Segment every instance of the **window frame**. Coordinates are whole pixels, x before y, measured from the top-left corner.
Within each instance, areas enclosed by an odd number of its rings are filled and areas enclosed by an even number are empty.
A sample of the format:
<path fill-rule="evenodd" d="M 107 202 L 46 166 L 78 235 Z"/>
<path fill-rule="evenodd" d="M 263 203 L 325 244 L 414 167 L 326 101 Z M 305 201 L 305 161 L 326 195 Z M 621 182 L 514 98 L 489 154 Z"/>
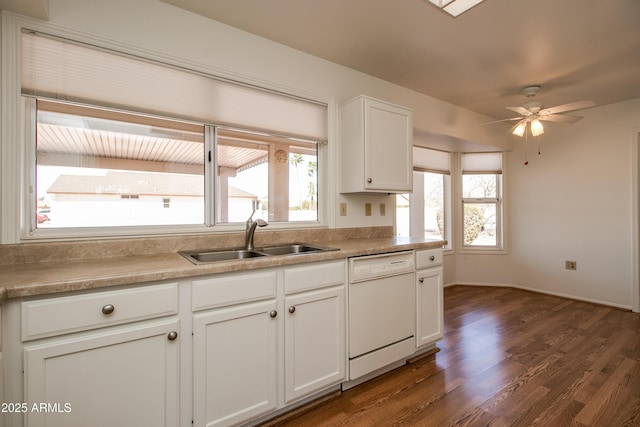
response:
<path fill-rule="evenodd" d="M 484 171 L 471 171 L 466 174 L 473 175 L 487 174 L 496 176 L 496 198 L 465 198 L 463 190 L 463 175 L 465 175 L 462 165 L 463 161 L 462 158 L 465 153 L 459 153 L 457 164 L 459 170 L 456 174 L 458 191 L 458 215 L 457 224 L 459 231 L 457 234 L 458 253 L 506 254 L 507 252 L 505 232 L 506 228 L 505 185 L 507 170 L 505 152 L 500 153 L 501 165 L 501 171 L 495 171 L 490 170 Z M 467 245 L 464 241 L 464 208 L 465 204 L 496 204 L 496 245 Z M 483 154 L 481 153 L 469 153 L 472 154 Z"/>
<path fill-rule="evenodd" d="M 441 237 L 448 242 L 443 248 L 446 253 L 454 250 L 453 240 L 454 229 L 452 196 L 452 192 L 454 187 L 452 178 L 454 153 L 446 152 L 440 153 L 448 155 L 448 165 L 444 165 L 444 157 L 439 158 L 437 162 L 429 165 L 422 165 L 421 163 L 424 159 L 417 161 L 420 156 L 416 155 L 416 150 L 440 151 L 421 146 L 414 145 L 413 189 L 408 198 L 409 204 L 409 236 L 413 238 L 425 238 L 424 231 L 424 219 L 425 213 L 423 208 L 425 203 L 424 196 L 424 185 L 426 173 L 438 174 L 443 176 L 443 195 L 444 225 L 444 236 Z M 395 225 L 397 235 L 397 217 Z M 416 187 L 422 190 L 416 192 Z"/>
<path fill-rule="evenodd" d="M 217 232 L 244 231 L 244 222 L 221 223 L 215 214 L 215 199 L 219 186 L 219 178 L 215 172 L 217 165 L 214 154 L 211 162 L 206 161 L 207 153 L 216 153 L 217 129 L 229 127 L 209 124 L 196 123 L 204 126 L 204 138 L 203 157 L 205 157 L 204 175 L 205 185 L 204 224 L 145 225 L 127 226 L 44 228 L 38 228 L 36 218 L 37 210 L 37 201 L 35 195 L 37 159 L 37 101 L 35 97 L 20 97 L 24 104 L 25 124 L 24 134 L 29 142 L 28 147 L 27 162 L 25 166 L 26 184 L 22 197 L 21 209 L 22 213 L 21 240 L 35 240 L 42 241 L 66 239 L 153 236 L 181 234 L 199 234 L 205 232 Z M 279 221 L 270 223 L 270 229 L 305 229 L 326 227 L 326 202 L 328 198 L 325 189 L 328 149 L 328 143 L 317 142 L 317 221 Z M 181 119 L 149 115 L 154 118 L 185 122 Z M 138 112 L 110 109 L 123 114 L 140 115 Z M 86 106 L 103 109 L 103 106 Z"/>

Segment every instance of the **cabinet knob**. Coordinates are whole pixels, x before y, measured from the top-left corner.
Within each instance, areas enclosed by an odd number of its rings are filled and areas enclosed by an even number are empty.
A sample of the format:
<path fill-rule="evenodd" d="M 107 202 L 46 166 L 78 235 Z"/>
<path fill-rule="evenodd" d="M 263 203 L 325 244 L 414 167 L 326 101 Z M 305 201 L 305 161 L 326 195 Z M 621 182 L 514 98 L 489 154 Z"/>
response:
<path fill-rule="evenodd" d="M 373 179 L 372 181 L 372 178 L 368 178 L 367 181 L 368 183 L 372 183 Z"/>
<path fill-rule="evenodd" d="M 178 335 L 176 331 L 169 332 L 167 336 L 168 340 L 173 341 L 177 339 Z"/>
<path fill-rule="evenodd" d="M 432 261 L 436 260 L 435 259 L 435 256 L 432 255 L 432 257 L 431 255 L 429 259 Z"/>
<path fill-rule="evenodd" d="M 272 310 L 269 314 L 271 318 L 273 318 L 277 317 L 277 312 L 276 310 Z"/>
<path fill-rule="evenodd" d="M 422 283 L 424 283 L 424 278 L 419 278 L 419 282 Z"/>
<path fill-rule="evenodd" d="M 296 307 L 294 306 L 290 306 L 288 310 L 290 314 L 291 313 L 294 313 L 296 311 Z"/>
<path fill-rule="evenodd" d="M 110 304 L 108 304 L 103 306 L 101 311 L 102 311 L 103 314 L 108 315 L 113 313 L 115 309 L 114 305 Z"/>

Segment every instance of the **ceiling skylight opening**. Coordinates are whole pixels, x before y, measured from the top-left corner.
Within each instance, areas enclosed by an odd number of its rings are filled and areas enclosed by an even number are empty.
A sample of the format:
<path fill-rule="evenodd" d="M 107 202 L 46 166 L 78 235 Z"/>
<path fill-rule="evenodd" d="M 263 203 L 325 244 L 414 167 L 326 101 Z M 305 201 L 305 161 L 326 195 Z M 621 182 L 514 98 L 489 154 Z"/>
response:
<path fill-rule="evenodd" d="M 482 2 L 484 0 L 427 0 L 441 9 L 448 13 L 454 17 L 456 17 L 476 5 Z"/>

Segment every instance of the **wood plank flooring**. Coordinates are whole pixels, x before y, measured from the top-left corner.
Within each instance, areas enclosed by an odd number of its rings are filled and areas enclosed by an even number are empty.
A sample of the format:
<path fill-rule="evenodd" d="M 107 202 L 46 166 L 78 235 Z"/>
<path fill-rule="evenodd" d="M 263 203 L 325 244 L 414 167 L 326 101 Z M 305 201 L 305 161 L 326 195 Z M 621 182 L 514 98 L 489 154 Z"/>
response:
<path fill-rule="evenodd" d="M 318 406 L 270 424 L 282 426 L 394 426 L 404 425 L 427 426 L 601 426 L 605 427 L 640 426 L 640 314 L 602 306 L 509 288 L 455 286 L 445 290 L 445 337 L 438 345 L 441 351 L 390 372 L 369 382 L 353 388 Z"/>

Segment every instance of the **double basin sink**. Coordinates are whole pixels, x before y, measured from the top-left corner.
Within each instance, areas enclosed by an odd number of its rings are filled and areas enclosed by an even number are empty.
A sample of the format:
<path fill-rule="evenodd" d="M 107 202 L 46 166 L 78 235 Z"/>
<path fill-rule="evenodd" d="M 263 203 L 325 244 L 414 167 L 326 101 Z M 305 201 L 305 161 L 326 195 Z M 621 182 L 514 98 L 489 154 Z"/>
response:
<path fill-rule="evenodd" d="M 233 249 L 208 250 L 198 251 L 182 251 L 178 253 L 195 264 L 205 264 L 224 261 L 228 261 L 257 258 L 259 257 L 283 255 L 294 255 L 315 253 L 338 250 L 340 249 L 318 245 L 313 245 L 301 243 L 289 244 L 258 248 L 252 250 L 231 248 Z"/>

